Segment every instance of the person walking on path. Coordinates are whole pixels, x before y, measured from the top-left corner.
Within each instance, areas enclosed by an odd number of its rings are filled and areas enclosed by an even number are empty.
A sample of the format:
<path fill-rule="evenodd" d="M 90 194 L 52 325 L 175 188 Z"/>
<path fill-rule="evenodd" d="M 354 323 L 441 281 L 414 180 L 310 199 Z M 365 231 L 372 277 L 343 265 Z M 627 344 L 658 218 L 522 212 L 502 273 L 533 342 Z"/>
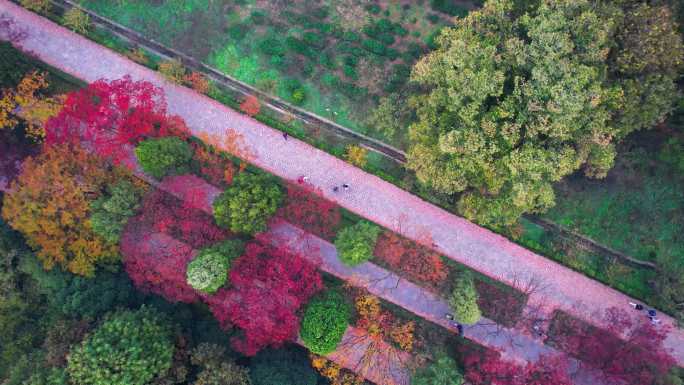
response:
<path fill-rule="evenodd" d="M 342 183 L 342 186 L 345 191 L 349 190 L 349 186 L 350 187 L 348 184 L 344 183 L 343 185 Z"/>
<path fill-rule="evenodd" d="M 462 337 L 464 336 L 464 332 L 463 325 L 455 321 L 453 314 L 447 313 L 446 315 L 445 313 L 445 318 L 454 323 L 457 329 L 458 333 L 458 335 Z"/>
<path fill-rule="evenodd" d="M 333 192 L 337 193 L 339 191 L 339 187 L 337 186 L 335 186 L 332 188 Z"/>
<path fill-rule="evenodd" d="M 286 142 L 288 139 L 288 133 L 284 132 L 283 133 L 283 137 Z"/>
<path fill-rule="evenodd" d="M 629 303 L 635 310 L 640 311 L 644 309 L 643 305 L 635 303 L 629 302 Z"/>

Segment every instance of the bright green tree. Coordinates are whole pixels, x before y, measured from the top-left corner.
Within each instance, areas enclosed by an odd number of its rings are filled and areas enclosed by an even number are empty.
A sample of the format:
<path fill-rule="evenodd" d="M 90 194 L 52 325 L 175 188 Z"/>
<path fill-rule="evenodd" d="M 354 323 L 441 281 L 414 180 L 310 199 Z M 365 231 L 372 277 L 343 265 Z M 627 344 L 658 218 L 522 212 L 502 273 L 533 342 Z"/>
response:
<path fill-rule="evenodd" d="M 229 229 L 234 232 L 249 234 L 254 234 L 266 230 L 267 221 L 273 216 L 283 200 L 283 194 L 276 181 L 267 175 L 242 172 L 234 179 L 233 184 L 226 189 L 213 203 L 213 210 L 215 219 L 218 225 Z"/>
<path fill-rule="evenodd" d="M 121 232 L 130 217 L 134 215 L 138 208 L 141 194 L 132 183 L 126 180 L 122 180 L 112 186 L 107 187 L 107 193 L 91 203 L 91 211 L 90 222 L 92 230 L 110 243 L 118 243 Z"/>
<path fill-rule="evenodd" d="M 96 329 L 79 345 L 73 348 L 69 354 L 67 368 L 71 381 L 76 385 L 144 385 L 156 377 L 165 373 L 171 366 L 174 349 L 170 327 L 166 320 L 151 308 L 142 307 L 137 310 L 124 310 L 109 314 L 101 325 Z"/>
<path fill-rule="evenodd" d="M 190 162 L 193 156 L 193 151 L 189 144 L 185 141 L 175 136 L 168 137 L 148 139 L 139 143 L 135 150 L 136 156 L 144 172 L 152 176 L 157 179 L 161 179 L 166 176 L 171 175 L 179 175 L 189 172 Z"/>
<path fill-rule="evenodd" d="M 369 222 L 362 220 L 352 226 L 346 227 L 339 232 L 335 240 L 335 245 L 340 259 L 348 266 L 355 266 L 372 258 L 376 242 L 381 230 L 379 227 Z"/>
<path fill-rule="evenodd" d="M 449 302 L 455 317 L 457 321 L 467 324 L 475 324 L 481 317 L 481 312 L 478 305 L 478 294 L 476 290 L 472 274 L 468 272 L 465 272 L 460 275 L 451 295 Z"/>
<path fill-rule="evenodd" d="M 239 240 L 230 240 L 208 247 L 200 251 L 196 257 L 188 264 L 186 276 L 188 284 L 196 289 L 209 294 L 216 292 L 226 282 L 232 261 L 241 256 L 244 250 L 244 243 Z"/>
<path fill-rule="evenodd" d="M 349 324 L 351 315 L 350 306 L 339 292 L 330 290 L 314 298 L 308 303 L 301 322 L 300 335 L 306 347 L 312 352 L 320 355 L 324 355 L 334 351 L 341 340 Z"/>
<path fill-rule="evenodd" d="M 443 355 L 436 358 L 436 360 L 425 367 L 418 369 L 411 379 L 411 385 L 462 385 L 464 380 L 463 376 L 459 370 L 457 363 L 451 358 L 445 355 Z"/>
<path fill-rule="evenodd" d="M 655 51 L 662 57 L 663 46 L 679 47 L 670 24 L 662 24 L 669 31 L 647 30 L 651 24 L 629 27 L 645 19 L 664 20 L 663 13 L 628 16 L 627 24 L 622 22 L 631 9 L 625 10 L 610 2 L 594 3 L 587 0 L 542 0 L 536 6 L 513 0 L 488 0 L 482 8 L 457 21 L 455 26 L 443 29 L 436 41 L 437 49 L 420 60 L 413 69 L 411 79 L 428 92 L 411 98 L 410 105 L 416 109 L 417 121 L 411 125 L 408 164 L 420 181 L 443 193 L 460 193 L 458 211 L 467 218 L 494 227 L 509 227 L 524 212 L 540 213 L 554 205 L 553 183 L 581 168 L 590 177 L 604 177 L 613 164 L 615 143 L 630 132 L 661 120 L 669 110 L 675 96 L 674 85 L 660 64 L 666 59 L 654 59 L 652 64 L 639 63 L 631 52 Z M 649 40 L 665 38 L 657 47 L 646 47 L 638 42 L 649 33 Z M 611 63 L 638 71 L 649 69 L 650 73 L 622 74 Z M 529 12 L 518 8 L 523 3 Z"/>

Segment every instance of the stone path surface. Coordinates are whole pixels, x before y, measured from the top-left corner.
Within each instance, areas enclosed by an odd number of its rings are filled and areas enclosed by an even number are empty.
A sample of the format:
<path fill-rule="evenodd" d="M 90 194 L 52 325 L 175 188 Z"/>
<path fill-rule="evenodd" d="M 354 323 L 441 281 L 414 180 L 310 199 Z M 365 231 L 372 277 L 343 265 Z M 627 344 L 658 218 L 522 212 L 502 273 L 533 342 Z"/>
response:
<path fill-rule="evenodd" d="M 325 356 L 341 366 L 357 373 L 367 379 L 379 385 L 409 385 L 410 379 L 410 373 L 406 364 L 409 360 L 408 354 L 399 350 L 380 340 L 372 355 L 363 356 L 371 344 L 363 331 L 353 326 L 349 326 L 339 345 L 337 350 Z M 151 232 L 141 237 L 145 239 L 147 246 L 152 245 L 161 249 L 185 249 L 189 246 L 165 233 Z M 363 365 L 364 359 L 369 361 L 369 365 Z M 298 343 L 303 346 L 303 342 L 299 338 Z M 192 254 L 196 254 L 199 250 L 193 250 Z"/>
<path fill-rule="evenodd" d="M 337 256 L 337 251 L 334 245 L 281 219 L 277 219 L 270 224 L 265 236 L 274 246 L 284 247 L 289 251 L 303 256 L 322 270 L 354 285 L 366 289 L 371 293 L 385 300 L 393 303 L 429 321 L 444 327 L 448 332 L 457 333 L 456 325 L 443 316 L 451 312 L 448 302 L 431 292 L 371 262 L 366 262 L 354 267 L 345 266 Z M 501 352 L 504 359 L 524 365 L 528 362 L 533 362 L 543 355 L 550 356 L 564 354 L 519 330 L 498 326 L 495 321 L 483 317 L 476 325 L 464 325 L 464 337 L 484 346 Z M 212 202 L 221 193 L 220 189 L 193 175 L 169 176 L 159 183 L 148 177 L 136 167 L 138 175 L 156 185 L 159 189 L 168 193 L 185 202 L 192 202 L 194 207 L 212 216 Z M 570 358 L 570 371 L 576 384 L 598 385 L 602 382 L 592 371 L 580 366 L 576 360 Z M 128 163 L 135 167 L 136 163 L 131 149 Z"/>
<path fill-rule="evenodd" d="M 158 74 L 133 62 L 110 50 L 53 23 L 6 0 L 0 0 L 0 14 L 6 14 L 13 18 L 17 27 L 26 30 L 26 37 L 17 45 L 26 51 L 30 51 L 41 60 L 71 75 L 89 82 L 103 78 L 114 79 L 129 75 L 135 80 L 148 80 L 166 91 L 169 111 L 184 118 L 195 136 L 225 136 L 228 128 L 243 135 L 246 145 L 255 157 L 250 161 L 257 166 L 290 181 L 306 175 L 313 185 L 322 188 L 325 197 L 358 214 L 414 240 L 421 239 L 427 234 L 432 238 L 436 250 L 454 260 L 502 282 L 513 285 L 521 281 L 535 280 L 542 283 L 544 290 L 533 293 L 530 297 L 531 306 L 544 306 L 549 315 L 556 308 L 601 327 L 604 310 L 611 307 L 630 309 L 628 302 L 636 302 L 632 298 L 521 247 L 503 237 L 426 202 L 417 197 L 330 155 L 294 139 L 284 140 L 280 132 L 189 89 L 168 83 Z M 680 366 L 684 366 L 684 331 L 675 327 L 674 319 L 661 315 L 663 326 L 673 326 L 665 342 Z M 332 192 L 332 187 L 344 183 L 351 185 L 349 191 Z"/>

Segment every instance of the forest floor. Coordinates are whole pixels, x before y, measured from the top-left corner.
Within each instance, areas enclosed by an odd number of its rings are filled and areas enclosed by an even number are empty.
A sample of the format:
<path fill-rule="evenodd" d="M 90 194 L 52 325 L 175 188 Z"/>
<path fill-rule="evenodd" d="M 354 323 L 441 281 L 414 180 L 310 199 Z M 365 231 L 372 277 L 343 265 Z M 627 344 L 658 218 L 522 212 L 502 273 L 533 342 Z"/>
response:
<path fill-rule="evenodd" d="M 243 136 L 246 148 L 252 155 L 249 160 L 255 165 L 284 179 L 294 181 L 306 174 L 312 184 L 321 188 L 323 196 L 352 211 L 414 240 L 423 239 L 428 234 L 439 252 L 486 275 L 512 285 L 521 280 L 535 280 L 542 283 L 544 289 L 530 296 L 530 302 L 544 307 L 549 314 L 557 308 L 599 326 L 604 311 L 611 307 L 626 308 L 632 299 L 582 275 L 525 249 L 498 235 L 432 205 L 382 180 L 297 140 L 284 140 L 281 133 L 191 90 L 168 83 L 160 75 L 24 9 L 4 0 L 0 0 L 0 13 L 11 15 L 17 27 L 26 30 L 26 37 L 18 44 L 25 50 L 30 51 L 40 59 L 75 77 L 91 82 L 101 78 L 114 79 L 129 75 L 135 80 L 146 80 L 165 89 L 169 111 L 185 119 L 193 134 L 199 137 L 215 136 L 223 141 L 231 128 Z M 677 328 L 669 332 L 665 343 L 680 364 L 684 363 L 684 333 Z M 349 191 L 333 192 L 332 187 L 346 182 L 351 186 Z M 662 317 L 664 325 L 674 325 L 674 321 L 668 317 Z M 229 152 L 230 146 L 225 143 L 216 143 L 220 148 Z"/>

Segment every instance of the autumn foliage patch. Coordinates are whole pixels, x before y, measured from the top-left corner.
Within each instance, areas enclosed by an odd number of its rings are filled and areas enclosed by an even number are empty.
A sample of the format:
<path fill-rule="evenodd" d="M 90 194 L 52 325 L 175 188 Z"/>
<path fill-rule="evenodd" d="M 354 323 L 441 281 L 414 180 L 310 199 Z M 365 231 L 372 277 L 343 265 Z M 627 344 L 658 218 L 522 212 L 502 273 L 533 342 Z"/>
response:
<path fill-rule="evenodd" d="M 339 208 L 336 204 L 322 197 L 320 189 L 316 189 L 310 185 L 306 184 L 301 186 L 291 185 L 287 185 L 287 195 L 285 206 L 280 209 L 277 215 L 298 226 L 307 232 L 311 233 L 325 239 L 332 240 L 335 236 L 340 225 L 341 215 Z"/>
<path fill-rule="evenodd" d="M 233 338 L 232 343 L 235 349 L 247 355 L 253 355 L 266 346 L 279 346 L 286 342 L 295 340 L 299 331 L 299 322 L 298 311 L 315 293 L 322 289 L 323 285 L 320 275 L 314 266 L 298 255 L 288 253 L 283 250 L 267 247 L 258 242 L 252 242 L 246 246 L 245 254 L 233 262 L 230 274 L 231 289 L 221 288 L 216 295 L 207 300 L 211 310 L 224 327 L 235 325 L 243 331 L 241 336 Z"/>
<path fill-rule="evenodd" d="M 656 328 L 648 322 L 646 317 L 636 322 L 624 311 L 611 307 L 605 311 L 604 319 L 607 329 L 600 329 L 562 312 L 556 312 L 551 325 L 549 333 L 551 343 L 560 349 L 580 359 L 587 366 L 598 369 L 604 373 L 606 384 L 626 384 L 631 385 L 655 383 L 657 379 L 664 378 L 675 362 L 662 345 L 668 332 L 667 328 Z"/>
<path fill-rule="evenodd" d="M 98 154 L 118 162 L 124 159 L 126 155 L 122 147 L 125 144 L 134 145 L 146 138 L 174 135 L 187 137 L 187 129 L 181 117 L 167 115 L 165 98 L 162 90 L 145 81 L 134 81 L 128 76 L 121 79 L 111 81 L 99 80 L 86 87 L 68 94 L 63 107 L 59 114 L 49 119 L 46 124 L 46 144 L 50 146 L 66 143 L 80 143 L 84 142 Z"/>
<path fill-rule="evenodd" d="M 126 270 L 138 288 L 161 295 L 170 301 L 192 302 L 200 298 L 197 293 L 186 281 L 187 266 L 194 256 L 192 250 L 214 244 L 228 237 L 229 233 L 215 226 L 211 217 L 196 208 L 192 207 L 192 203 L 184 203 L 169 194 L 156 190 L 147 195 L 143 200 L 141 214 L 128 222 L 121 237 L 120 247 Z M 154 242 L 162 237 L 153 236 L 154 233 L 163 233 L 182 242 Z"/>
<path fill-rule="evenodd" d="M 374 255 L 379 258 L 389 265 L 393 270 L 401 273 L 401 275 L 414 282 L 422 284 L 427 283 L 433 286 L 439 285 L 448 275 L 448 271 L 439 254 L 431 250 L 408 239 L 402 237 L 393 232 L 385 231 L 379 237 L 375 248 Z"/>
<path fill-rule="evenodd" d="M 464 376 L 467 382 L 473 385 L 570 385 L 574 384 L 569 377 L 568 370 L 568 363 L 567 358 L 543 356 L 536 362 L 521 366 L 509 361 L 503 360 L 498 352 L 484 348 L 476 347 L 464 347 L 460 349 L 463 356 Z"/>

